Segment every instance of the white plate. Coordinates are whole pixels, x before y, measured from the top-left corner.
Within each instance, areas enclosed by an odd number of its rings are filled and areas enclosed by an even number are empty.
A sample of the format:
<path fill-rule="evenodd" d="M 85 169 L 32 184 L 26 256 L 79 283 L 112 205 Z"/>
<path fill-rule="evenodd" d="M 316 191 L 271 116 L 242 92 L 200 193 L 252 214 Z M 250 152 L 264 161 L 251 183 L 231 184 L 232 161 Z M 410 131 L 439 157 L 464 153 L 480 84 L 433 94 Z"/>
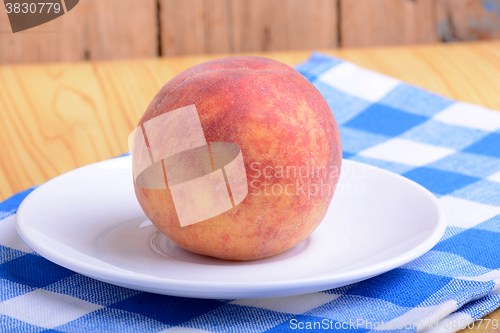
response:
<path fill-rule="evenodd" d="M 197 255 L 183 250 L 158 231 L 144 215 L 135 197 L 131 173 L 131 156 L 97 163 L 71 171 L 45 183 L 32 192 L 21 204 L 16 217 L 17 229 L 24 241 L 39 254 L 53 262 L 84 275 L 121 286 L 155 293 L 189 297 L 230 299 L 287 296 L 313 292 L 346 285 L 378 275 L 417 258 L 433 247 L 444 233 L 446 222 L 437 199 L 423 187 L 398 175 L 367 165 L 345 160 L 338 188 L 324 221 L 308 239 L 295 247 L 274 257 L 248 262 L 230 262 Z"/>

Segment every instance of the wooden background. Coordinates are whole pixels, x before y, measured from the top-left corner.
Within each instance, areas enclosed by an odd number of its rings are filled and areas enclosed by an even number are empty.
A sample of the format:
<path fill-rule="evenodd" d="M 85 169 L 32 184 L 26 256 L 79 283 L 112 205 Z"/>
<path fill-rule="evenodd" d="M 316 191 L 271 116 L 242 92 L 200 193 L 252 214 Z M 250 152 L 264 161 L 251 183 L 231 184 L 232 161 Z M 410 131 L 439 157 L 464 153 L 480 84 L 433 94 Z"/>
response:
<path fill-rule="evenodd" d="M 199 63 L 218 57 L 218 55 L 172 57 L 119 61 L 107 61 L 29 65 L 0 66 L 0 201 L 33 185 L 42 183 L 58 175 L 84 165 L 109 158 L 127 152 L 127 136 L 136 126 L 145 109 L 160 87 L 182 71 Z M 500 110 L 500 41 L 484 43 L 461 43 L 381 48 L 321 50 L 326 54 L 341 58 L 442 95 L 494 109 Z M 305 61 L 310 55 L 310 51 L 277 52 L 255 53 L 292 65 Z M 474 330 L 467 330 L 460 333 L 499 333 L 490 325 L 477 321 Z M 500 309 L 485 318 L 500 320 Z"/>
<path fill-rule="evenodd" d="M 35 28 L 13 34 L 5 10 L 0 6 L 0 63 L 54 62 L 164 56 L 231 53 L 372 46 L 494 39 L 500 37 L 500 0 L 80 0 L 79 4 L 71 11 L 57 19 Z"/>

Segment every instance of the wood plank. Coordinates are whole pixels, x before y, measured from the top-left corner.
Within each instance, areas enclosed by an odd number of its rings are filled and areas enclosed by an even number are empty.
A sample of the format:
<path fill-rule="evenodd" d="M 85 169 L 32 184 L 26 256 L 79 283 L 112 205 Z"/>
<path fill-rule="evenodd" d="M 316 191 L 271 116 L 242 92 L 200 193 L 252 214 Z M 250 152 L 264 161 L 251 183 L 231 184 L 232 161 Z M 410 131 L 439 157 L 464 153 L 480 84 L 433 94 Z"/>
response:
<path fill-rule="evenodd" d="M 437 29 L 440 39 L 444 41 L 459 41 L 482 40 L 496 39 L 500 38 L 500 0 L 436 0 L 437 10 Z"/>
<path fill-rule="evenodd" d="M 160 0 L 161 33 L 162 47 L 163 54 L 168 56 L 177 55 L 252 52 L 316 48 L 329 48 L 337 46 L 337 0 L 193 0 L 184 2 L 175 0 Z"/>
<path fill-rule="evenodd" d="M 457 43 L 428 45 L 405 47 L 400 46 L 359 49 L 339 49 L 336 56 L 349 60 L 359 65 L 388 75 L 409 83 L 456 100 L 482 105 L 491 109 L 500 110 L 500 99 L 498 79 L 500 75 L 500 42 L 478 43 Z M 475 85 L 476 80 L 481 82 L 480 87 Z"/>
<path fill-rule="evenodd" d="M 332 48 L 338 46 L 337 19 L 337 0 L 275 0 L 271 1 L 261 0 L 257 1 L 247 0 L 239 0 L 232 3 L 234 7 L 249 4 L 260 8 L 251 18 L 245 11 L 239 10 L 233 17 L 233 31 L 242 31 L 235 39 L 235 48 L 233 52 L 245 52 L 268 51 Z M 246 42 L 249 36 L 255 40 L 253 45 Z M 250 21 L 250 27 L 238 27 L 244 25 L 246 21 Z"/>
<path fill-rule="evenodd" d="M 20 190 L 45 181 L 65 172 L 83 165 L 116 156 L 127 150 L 126 138 L 137 122 L 156 92 L 166 80 L 159 78 L 158 73 L 146 62 L 105 64 L 83 63 L 73 65 L 65 64 L 54 64 L 31 66 L 0 67 L 0 145 L 2 153 L 0 161 L 4 182 L 0 184 L 2 196 L 9 195 Z"/>
<path fill-rule="evenodd" d="M 308 2 L 308 6 L 304 6 L 302 0 L 292 0 L 287 2 L 287 24 L 288 28 L 287 41 L 287 49 L 298 49 L 330 48 L 338 46 L 338 15 L 337 11 L 338 5 L 338 1 L 325 0 Z"/>
<path fill-rule="evenodd" d="M 434 0 L 355 0 L 340 0 L 340 38 L 342 47 L 352 47 L 382 45 L 430 43 L 439 41 L 435 30 L 435 5 Z"/>
<path fill-rule="evenodd" d="M 127 152 L 127 137 L 160 87 L 181 71 L 194 65 L 222 55 L 199 56 L 145 60 L 64 64 L 0 66 L 0 151 L 0 199 L 4 199 L 15 193 L 78 167 Z M 490 108 L 500 110 L 500 95 L 497 84 L 500 71 L 500 42 L 484 44 L 462 44 L 408 47 L 397 47 L 356 50 L 349 49 L 325 50 L 326 54 L 331 54 L 452 98 L 483 105 Z M 292 65 L 306 60 L 310 51 L 276 53 L 252 53 L 256 55 L 266 56 Z"/>
<path fill-rule="evenodd" d="M 251 1 L 243 0 L 237 0 L 230 3 L 231 8 L 230 19 L 230 29 L 232 32 L 232 36 L 231 44 L 233 48 L 229 52 L 245 52 L 268 51 L 272 49 L 271 24 L 270 13 L 272 2 L 276 3 L 276 0 L 266 2 L 262 0 Z M 283 41 L 282 37 L 279 41 Z"/>
<path fill-rule="evenodd" d="M 208 26 L 206 30 L 206 54 L 217 53 L 228 53 L 234 50 L 233 39 L 233 32 L 231 28 L 232 27 L 230 19 L 231 1 L 211 0 L 206 0 L 205 4 Z"/>
<path fill-rule="evenodd" d="M 153 57 L 158 55 L 158 47 L 157 10 L 156 0 L 105 0 L 81 0 L 77 6 L 63 16 L 37 27 L 12 34 L 5 9 L 0 10 L 0 63 L 20 63 L 70 61 L 146 57 Z"/>
<path fill-rule="evenodd" d="M 159 0 L 161 12 L 157 14 L 157 0 L 143 0 L 139 6 L 137 0 L 83 0 L 70 12 L 55 20 L 23 32 L 12 34 L 5 11 L 0 10 L 0 63 L 11 63 L 111 59 L 156 56 L 159 51 L 158 14 L 161 20 L 161 45 L 164 56 L 183 55 L 329 48 L 336 47 L 340 38 L 342 47 L 361 46 L 430 43 L 439 41 L 474 40 L 500 38 L 500 0 L 270 0 Z M 337 4 L 340 8 L 340 22 L 337 22 Z M 342 27 L 339 33 L 337 23 Z"/>
<path fill-rule="evenodd" d="M 207 23 L 206 22 L 205 4 L 204 0 L 176 1 L 178 0 L 160 0 L 160 31 L 162 55 L 168 56 L 186 54 L 194 55 L 206 53 L 207 46 L 205 44 L 206 40 L 205 33 Z"/>

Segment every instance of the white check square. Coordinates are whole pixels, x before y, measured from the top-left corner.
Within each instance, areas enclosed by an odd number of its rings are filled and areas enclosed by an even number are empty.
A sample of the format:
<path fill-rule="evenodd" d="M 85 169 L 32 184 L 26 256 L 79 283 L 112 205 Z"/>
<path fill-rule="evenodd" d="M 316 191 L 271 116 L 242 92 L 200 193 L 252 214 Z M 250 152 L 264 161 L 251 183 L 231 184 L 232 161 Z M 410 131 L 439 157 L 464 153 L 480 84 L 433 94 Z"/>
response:
<path fill-rule="evenodd" d="M 282 312 L 294 314 L 301 314 L 323 305 L 334 300 L 341 295 L 331 294 L 317 292 L 319 293 L 314 293 L 296 296 L 256 299 L 243 299 L 230 302 L 232 304 L 262 308 L 278 312 Z"/>
<path fill-rule="evenodd" d="M 360 152 L 359 155 L 372 158 L 415 166 L 423 166 L 443 158 L 456 152 L 455 150 L 412 141 L 398 138 L 394 138 L 380 144 L 367 149 Z"/>
<path fill-rule="evenodd" d="M 448 124 L 453 125 L 493 132 L 500 129 L 500 112 L 491 110 L 481 106 L 462 102 L 457 102 L 434 116 L 434 119 Z"/>
<path fill-rule="evenodd" d="M 500 184 L 500 171 L 497 172 L 487 177 L 487 179 L 492 181 L 499 182 Z"/>
<path fill-rule="evenodd" d="M 333 87 L 338 90 L 371 102 L 375 102 L 379 100 L 401 83 L 399 80 L 395 79 L 373 71 L 359 67 L 349 62 L 345 62 L 336 66 L 335 66 L 324 73 L 319 77 L 319 80 Z"/>
<path fill-rule="evenodd" d="M 449 226 L 464 228 L 471 228 L 499 214 L 500 214 L 500 207 L 496 206 L 488 205 L 448 196 L 442 196 L 439 200 L 447 218 Z"/>
<path fill-rule="evenodd" d="M 35 291 L 21 295 L 0 303 L 0 313 L 30 324 L 47 328 L 53 328 L 67 323 L 99 309 L 103 307 L 77 298 L 40 289 L 35 290 Z"/>
<path fill-rule="evenodd" d="M 426 323 L 425 321 L 418 320 L 421 318 L 442 318 L 451 312 L 455 311 L 457 308 L 457 304 L 455 300 L 449 300 L 447 301 L 436 305 L 417 307 L 412 309 L 400 316 L 392 320 L 387 322 L 384 327 L 392 327 L 396 328 L 405 326 L 419 329 L 424 328 L 432 323 L 432 321 Z M 431 328 L 428 333 L 435 332 Z M 379 331 L 377 330 L 373 330 L 374 332 Z M 395 333 L 399 330 L 394 330 Z"/>
<path fill-rule="evenodd" d="M 0 220 L 0 245 L 24 252 L 31 253 L 33 252 L 29 246 L 23 241 L 19 235 L 16 230 L 15 215 L 11 215 L 3 220 Z"/>

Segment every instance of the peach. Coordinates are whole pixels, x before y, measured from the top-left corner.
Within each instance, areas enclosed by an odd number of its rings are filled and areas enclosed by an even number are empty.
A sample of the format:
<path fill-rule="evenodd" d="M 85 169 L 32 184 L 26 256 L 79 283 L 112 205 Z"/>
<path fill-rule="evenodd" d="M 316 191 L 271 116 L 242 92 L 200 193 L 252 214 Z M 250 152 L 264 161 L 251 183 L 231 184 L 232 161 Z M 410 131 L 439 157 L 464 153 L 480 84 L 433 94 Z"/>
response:
<path fill-rule="evenodd" d="M 140 204 L 146 215 L 159 230 L 184 249 L 200 254 L 228 260 L 251 260 L 269 257 L 287 250 L 305 240 L 320 224 L 326 213 L 338 182 L 342 157 L 339 131 L 331 110 L 322 96 L 312 84 L 293 68 L 276 61 L 260 57 L 229 57 L 202 63 L 183 72 L 170 81 L 158 92 L 139 121 L 138 128 L 147 133 L 147 122 L 162 115 L 167 115 L 166 119 L 173 119 L 167 113 L 180 109 L 197 113 L 202 133 L 208 144 L 223 142 L 240 149 L 242 159 L 240 171 L 246 176 L 244 187 L 247 192 L 237 190 L 233 185 L 228 183 L 228 170 L 224 176 L 232 205 L 223 209 L 217 215 L 182 227 L 179 216 L 179 199 L 175 205 L 173 195 L 179 195 L 167 179 L 168 169 L 166 158 L 162 163 L 166 188 L 146 188 L 134 181 L 135 193 Z M 174 140 L 165 134 L 157 134 L 163 144 L 168 145 Z M 198 163 L 192 159 L 186 159 L 180 163 L 185 166 Z M 223 198 L 217 196 L 206 198 L 218 204 Z M 134 150 L 133 157 L 134 165 L 138 164 L 138 155 Z M 191 143 L 187 138 L 182 144 L 188 148 Z M 150 147 L 151 142 L 145 139 L 144 144 Z M 218 168 L 212 160 L 212 171 Z M 212 147 L 210 158 L 215 154 Z M 159 165 L 158 174 L 163 174 Z M 221 193 L 227 191 L 224 186 Z"/>

